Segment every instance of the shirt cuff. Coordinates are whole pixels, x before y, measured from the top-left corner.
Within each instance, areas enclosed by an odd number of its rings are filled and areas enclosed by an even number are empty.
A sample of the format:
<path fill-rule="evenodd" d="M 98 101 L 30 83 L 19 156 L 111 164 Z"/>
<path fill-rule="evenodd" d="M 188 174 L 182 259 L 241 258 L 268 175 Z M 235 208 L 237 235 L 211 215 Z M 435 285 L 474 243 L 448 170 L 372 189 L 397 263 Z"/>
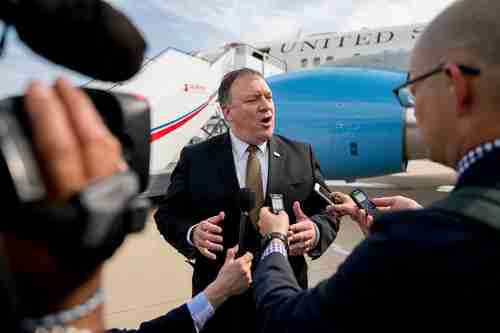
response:
<path fill-rule="evenodd" d="M 199 223 L 198 223 L 194 225 L 189 228 L 187 234 L 187 240 L 188 244 L 194 247 L 194 245 L 191 240 L 191 235 L 194 228 L 194 227 L 198 226 Z"/>
<path fill-rule="evenodd" d="M 187 306 L 193 320 L 193 322 L 197 332 L 201 331 L 206 323 L 214 314 L 214 310 L 212 306 L 209 302 L 204 292 L 200 292 L 199 294 L 195 296 L 192 300 L 187 303 Z"/>
<path fill-rule="evenodd" d="M 261 261 L 262 260 L 266 257 L 274 253 L 281 253 L 286 259 L 287 255 L 287 251 L 285 246 L 281 240 L 279 239 L 273 239 L 266 248 L 263 253 L 261 257 Z"/>
<path fill-rule="evenodd" d="M 312 221 L 314 225 L 315 229 L 316 235 L 315 241 L 311 248 L 311 250 L 315 248 L 318 244 L 321 236 L 319 227 L 317 225 L 314 221 Z"/>
<path fill-rule="evenodd" d="M 315 222 L 314 217 L 311 217 L 311 221 L 313 222 L 315 229 L 316 234 L 316 238 L 315 242 L 307 253 L 309 257 L 313 258 L 313 259 L 318 257 L 321 255 L 321 251 L 315 247 L 317 247 L 317 246 L 320 242 L 321 235 L 319 227 L 317 223 Z"/>

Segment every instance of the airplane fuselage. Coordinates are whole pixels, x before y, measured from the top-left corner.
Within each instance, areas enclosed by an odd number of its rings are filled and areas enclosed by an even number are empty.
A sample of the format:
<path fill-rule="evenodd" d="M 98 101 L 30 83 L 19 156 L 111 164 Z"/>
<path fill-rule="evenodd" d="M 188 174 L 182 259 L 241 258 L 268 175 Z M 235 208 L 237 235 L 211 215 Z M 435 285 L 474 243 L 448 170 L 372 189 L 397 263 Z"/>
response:
<path fill-rule="evenodd" d="M 354 59 L 359 56 L 382 53 L 387 51 L 394 52 L 404 52 L 408 53 L 412 48 L 425 26 L 424 24 L 409 25 L 376 29 L 364 29 L 359 31 L 342 33 L 322 33 L 312 34 L 298 40 L 292 41 L 280 41 L 265 43 L 260 43 L 255 46 L 261 51 L 286 62 L 288 72 L 313 68 L 318 66 L 335 62 L 342 59 Z"/>

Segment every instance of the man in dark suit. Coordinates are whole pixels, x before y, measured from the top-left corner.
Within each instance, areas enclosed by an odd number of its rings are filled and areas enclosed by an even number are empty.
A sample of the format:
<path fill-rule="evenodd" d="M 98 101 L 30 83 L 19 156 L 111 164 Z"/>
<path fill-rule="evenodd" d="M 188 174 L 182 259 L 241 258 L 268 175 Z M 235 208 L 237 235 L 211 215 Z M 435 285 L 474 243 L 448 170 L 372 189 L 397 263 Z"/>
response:
<path fill-rule="evenodd" d="M 414 104 L 416 117 L 432 160 L 457 169 L 458 180 L 454 191 L 444 200 L 422 209 L 414 201 L 400 197 L 375 201 L 391 211 L 374 220 L 368 237 L 349 256 L 334 275 L 311 290 L 302 290 L 294 277 L 286 256 L 286 243 L 278 237 L 271 240 L 265 248 L 254 277 L 258 321 L 261 332 L 364 332 L 368 331 L 397 332 L 481 331 L 498 324 L 493 308 L 485 304 L 498 301 L 500 294 L 500 201 L 498 197 L 500 189 L 500 24 L 498 17 L 500 2 L 493 0 L 464 0 L 455 2 L 429 24 L 414 48 L 411 60 L 409 81 L 396 89 L 398 97 L 406 107 Z M 273 215 L 265 207 L 261 211 L 261 234 L 274 232 L 287 235 L 288 219 L 285 213 Z M 395 211 L 399 208 L 413 208 L 409 210 Z"/>
<path fill-rule="evenodd" d="M 226 74 L 221 83 L 218 98 L 226 120 L 230 126 L 230 132 L 202 143 L 184 148 L 172 176 L 167 195 L 154 216 L 159 230 L 166 240 L 188 258 L 194 258 L 193 293 L 197 293 L 214 279 L 222 264 L 223 255 L 217 255 L 238 243 L 240 209 L 236 199 L 239 188 L 249 187 L 256 192 L 256 207 L 250 213 L 250 221 L 245 233 L 244 248 L 255 253 L 260 247 L 261 239 L 258 232 L 258 213 L 261 206 L 269 202 L 271 193 L 283 194 L 285 210 L 293 217 L 290 229 L 290 263 L 301 288 L 307 288 L 307 268 L 304 253 L 314 257 L 320 256 L 335 238 L 338 227 L 334 218 L 322 212 L 326 205 L 313 189 L 314 182 L 323 182 L 318 163 L 313 156 L 311 146 L 273 135 L 275 116 L 275 110 L 271 91 L 260 73 L 246 68 Z M 206 332 L 255 332 L 255 305 L 251 292 L 229 299 L 206 325 Z"/>

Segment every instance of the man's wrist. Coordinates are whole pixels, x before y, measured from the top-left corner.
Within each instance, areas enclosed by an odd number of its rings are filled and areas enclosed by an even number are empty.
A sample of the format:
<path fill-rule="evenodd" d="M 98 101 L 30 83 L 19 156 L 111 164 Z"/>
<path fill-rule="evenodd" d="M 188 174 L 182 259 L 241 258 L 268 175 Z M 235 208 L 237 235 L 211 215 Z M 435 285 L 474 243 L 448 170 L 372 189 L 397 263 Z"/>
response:
<path fill-rule="evenodd" d="M 228 289 L 223 286 L 220 286 L 217 280 L 215 280 L 207 286 L 204 292 L 209 302 L 212 306 L 214 310 L 216 309 L 222 304 L 229 298 L 228 292 Z"/>
<path fill-rule="evenodd" d="M 265 234 L 262 240 L 262 249 L 266 249 L 270 242 L 275 239 L 278 239 L 282 241 L 284 246 L 288 251 L 288 237 L 286 233 L 278 232 L 270 232 L 266 234 Z"/>
<path fill-rule="evenodd" d="M 200 223 L 197 223 L 189 228 L 187 233 L 186 237 L 188 244 L 194 247 L 195 247 L 193 240 L 192 241 L 194 230 Z"/>
<path fill-rule="evenodd" d="M 319 227 L 318 226 L 316 222 L 315 224 L 315 221 L 311 219 L 312 224 L 313 223 L 315 234 L 315 238 L 310 250 L 311 250 L 315 249 L 319 242 L 321 236 Z"/>

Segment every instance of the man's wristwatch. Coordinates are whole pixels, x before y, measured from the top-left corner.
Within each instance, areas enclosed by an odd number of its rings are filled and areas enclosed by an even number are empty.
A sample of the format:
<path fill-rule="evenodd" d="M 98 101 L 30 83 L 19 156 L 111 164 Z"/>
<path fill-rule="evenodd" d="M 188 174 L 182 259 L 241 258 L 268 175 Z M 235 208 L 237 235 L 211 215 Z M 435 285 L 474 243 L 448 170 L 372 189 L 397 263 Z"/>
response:
<path fill-rule="evenodd" d="M 266 249 L 270 242 L 274 239 L 280 239 L 283 243 L 287 251 L 288 249 L 288 239 L 287 235 L 279 232 L 272 232 L 265 235 L 262 240 L 262 249 Z"/>

